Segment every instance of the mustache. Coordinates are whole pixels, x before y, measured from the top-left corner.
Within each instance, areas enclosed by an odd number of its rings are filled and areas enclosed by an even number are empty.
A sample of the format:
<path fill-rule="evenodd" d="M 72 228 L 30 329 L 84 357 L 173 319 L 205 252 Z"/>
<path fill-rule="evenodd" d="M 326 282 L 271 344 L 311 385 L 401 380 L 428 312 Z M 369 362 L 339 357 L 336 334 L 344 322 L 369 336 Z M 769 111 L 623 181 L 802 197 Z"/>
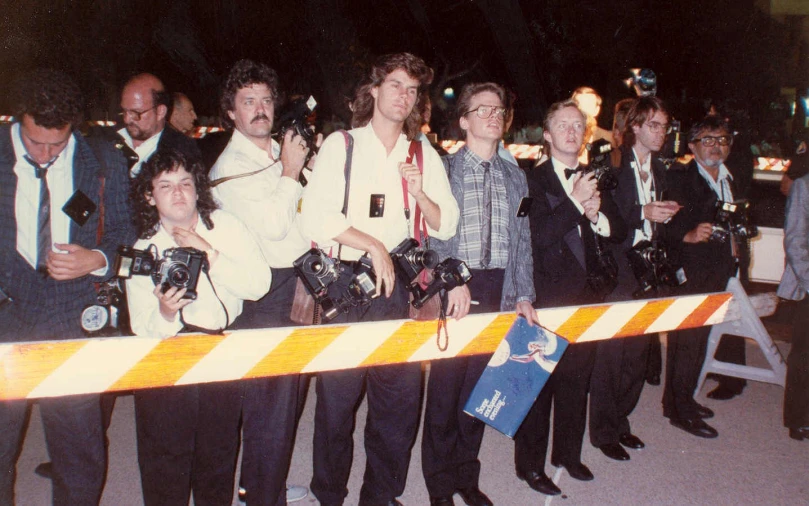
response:
<path fill-rule="evenodd" d="M 256 121 L 264 120 L 268 121 L 270 120 L 265 114 L 261 113 L 253 118 L 251 121 L 251 123 L 258 122 Z"/>

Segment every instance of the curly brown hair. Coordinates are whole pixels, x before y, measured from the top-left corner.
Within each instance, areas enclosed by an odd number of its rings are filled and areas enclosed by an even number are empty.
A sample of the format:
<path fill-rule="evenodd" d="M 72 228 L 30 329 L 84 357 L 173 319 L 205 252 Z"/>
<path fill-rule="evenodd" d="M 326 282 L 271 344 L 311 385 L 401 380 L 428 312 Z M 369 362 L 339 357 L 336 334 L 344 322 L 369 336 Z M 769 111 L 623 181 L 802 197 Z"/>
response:
<path fill-rule="evenodd" d="M 163 149 L 158 151 L 143 164 L 140 171 L 130 184 L 130 200 L 133 211 L 133 219 L 138 237 L 142 239 L 149 239 L 157 233 L 160 217 L 157 208 L 147 202 L 147 197 L 153 190 L 153 181 L 162 174 L 166 172 L 174 172 L 183 168 L 193 176 L 197 195 L 196 208 L 206 228 L 210 230 L 215 227 L 210 216 L 218 207 L 211 192 L 207 171 L 202 162 L 194 158 L 189 158 L 177 149 Z"/>
<path fill-rule="evenodd" d="M 13 94 L 15 106 L 14 114 L 17 120 L 21 122 L 24 115 L 29 115 L 37 125 L 48 129 L 63 128 L 67 125 L 74 127 L 81 123 L 82 115 L 82 96 L 80 90 L 73 80 L 64 73 L 51 69 L 39 69 L 26 74 L 17 81 L 13 87 Z"/>
<path fill-rule="evenodd" d="M 263 63 L 257 63 L 248 59 L 242 59 L 235 63 L 231 69 L 223 87 L 220 99 L 220 111 L 222 123 L 228 128 L 233 128 L 234 125 L 227 112 L 235 110 L 235 95 L 241 89 L 256 84 L 264 84 L 269 88 L 276 110 L 283 99 L 279 86 L 279 79 L 275 70 Z"/>
<path fill-rule="evenodd" d="M 403 131 L 408 140 L 412 140 L 420 131 L 427 100 L 426 90 L 433 80 L 433 71 L 421 58 L 409 53 L 397 53 L 382 56 L 375 62 L 368 77 L 357 88 L 352 104 L 353 115 L 351 123 L 353 128 L 365 126 L 373 116 L 375 100 L 371 94 L 372 89 L 381 85 L 389 74 L 397 70 L 402 69 L 412 78 L 419 82 L 418 97 L 416 103 L 404 124 Z"/>

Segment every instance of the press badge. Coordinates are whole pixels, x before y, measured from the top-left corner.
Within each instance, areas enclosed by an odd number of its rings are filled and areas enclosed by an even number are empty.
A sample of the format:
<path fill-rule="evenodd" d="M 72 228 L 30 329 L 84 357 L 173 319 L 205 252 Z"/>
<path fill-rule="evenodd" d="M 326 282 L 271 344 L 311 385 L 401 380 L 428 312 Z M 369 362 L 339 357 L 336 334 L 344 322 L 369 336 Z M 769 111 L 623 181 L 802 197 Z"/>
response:
<path fill-rule="evenodd" d="M 374 218 L 383 217 L 384 213 L 385 199 L 385 194 L 371 194 L 370 199 L 370 204 L 369 217 Z"/>

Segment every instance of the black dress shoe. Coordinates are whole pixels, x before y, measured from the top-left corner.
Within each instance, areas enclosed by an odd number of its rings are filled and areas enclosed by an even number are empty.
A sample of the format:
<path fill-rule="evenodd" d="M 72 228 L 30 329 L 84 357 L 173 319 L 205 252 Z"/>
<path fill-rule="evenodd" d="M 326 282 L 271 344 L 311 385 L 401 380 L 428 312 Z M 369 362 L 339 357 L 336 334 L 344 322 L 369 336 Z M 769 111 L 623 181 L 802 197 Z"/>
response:
<path fill-rule="evenodd" d="M 619 436 L 619 443 L 625 447 L 632 449 L 641 449 L 645 447 L 644 443 L 641 439 L 634 435 L 630 433 L 625 433 Z"/>
<path fill-rule="evenodd" d="M 552 461 L 552 465 L 556 467 L 564 467 L 572 478 L 582 481 L 590 481 L 594 479 L 594 477 L 592 473 L 587 466 L 580 462 L 569 464 L 558 463 Z"/>
<path fill-rule="evenodd" d="M 709 419 L 714 417 L 714 412 L 709 408 L 703 405 L 697 404 L 697 414 L 700 418 L 705 419 Z"/>
<path fill-rule="evenodd" d="M 448 496 L 444 497 L 430 497 L 430 506 L 455 506 L 455 504 L 452 496 Z"/>
<path fill-rule="evenodd" d="M 526 473 L 517 472 L 517 477 L 525 482 L 534 490 L 546 495 L 553 496 L 561 494 L 561 490 L 554 483 L 544 472 L 530 471 Z"/>
<path fill-rule="evenodd" d="M 492 501 L 477 487 L 466 488 L 458 489 L 457 492 L 468 506 L 493 506 Z"/>
<path fill-rule="evenodd" d="M 670 419 L 671 426 L 672 425 L 696 436 L 706 438 L 715 438 L 718 436 L 718 432 L 712 427 L 706 423 L 701 418 L 687 419 L 673 419 Z"/>
<path fill-rule="evenodd" d="M 646 377 L 646 382 L 651 385 L 656 386 L 660 385 L 661 381 L 660 375 L 658 374 L 656 375 L 650 375 Z"/>
<path fill-rule="evenodd" d="M 38 465 L 35 469 L 35 474 L 47 479 L 52 479 L 53 471 L 52 462 L 43 462 Z"/>
<path fill-rule="evenodd" d="M 804 427 L 792 428 L 789 429 L 789 434 L 790 438 L 800 441 L 805 439 L 809 439 L 809 426 L 802 426 Z"/>
<path fill-rule="evenodd" d="M 605 456 L 611 459 L 619 461 L 625 461 L 630 460 L 629 454 L 624 450 L 620 444 L 616 443 L 609 443 L 599 446 L 599 448 Z"/>
<path fill-rule="evenodd" d="M 708 398 L 716 400 L 727 400 L 731 399 L 736 396 L 742 393 L 729 388 L 721 384 L 715 388 L 707 394 Z"/>

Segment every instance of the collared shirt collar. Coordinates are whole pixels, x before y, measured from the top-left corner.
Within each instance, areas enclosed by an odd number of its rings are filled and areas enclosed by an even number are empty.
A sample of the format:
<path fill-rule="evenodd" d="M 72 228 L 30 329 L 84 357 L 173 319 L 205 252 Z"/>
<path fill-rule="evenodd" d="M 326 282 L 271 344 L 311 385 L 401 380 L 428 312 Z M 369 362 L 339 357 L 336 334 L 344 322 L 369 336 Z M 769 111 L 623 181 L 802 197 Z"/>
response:
<path fill-rule="evenodd" d="M 730 186 L 730 182 L 733 178 L 730 172 L 724 163 L 720 164 L 717 180 L 715 181 L 708 171 L 695 159 L 699 172 L 702 176 L 709 184 L 719 198 L 723 200 L 729 197 L 732 201 L 732 196 L 725 195 L 725 191 L 723 187 L 727 188 L 727 192 L 731 191 Z"/>
<path fill-rule="evenodd" d="M 492 168 L 496 167 L 497 152 L 495 152 L 491 159 L 485 160 L 470 149 L 465 145 L 461 148 L 463 151 L 464 169 L 470 168 L 475 169 L 481 166 L 485 162 L 489 162 Z"/>
<path fill-rule="evenodd" d="M 234 148 L 241 152 L 245 153 L 250 159 L 276 161 L 280 155 L 280 145 L 273 139 L 271 139 L 271 154 L 254 143 L 246 136 L 237 129 L 234 129 L 232 137 L 230 141 Z"/>

